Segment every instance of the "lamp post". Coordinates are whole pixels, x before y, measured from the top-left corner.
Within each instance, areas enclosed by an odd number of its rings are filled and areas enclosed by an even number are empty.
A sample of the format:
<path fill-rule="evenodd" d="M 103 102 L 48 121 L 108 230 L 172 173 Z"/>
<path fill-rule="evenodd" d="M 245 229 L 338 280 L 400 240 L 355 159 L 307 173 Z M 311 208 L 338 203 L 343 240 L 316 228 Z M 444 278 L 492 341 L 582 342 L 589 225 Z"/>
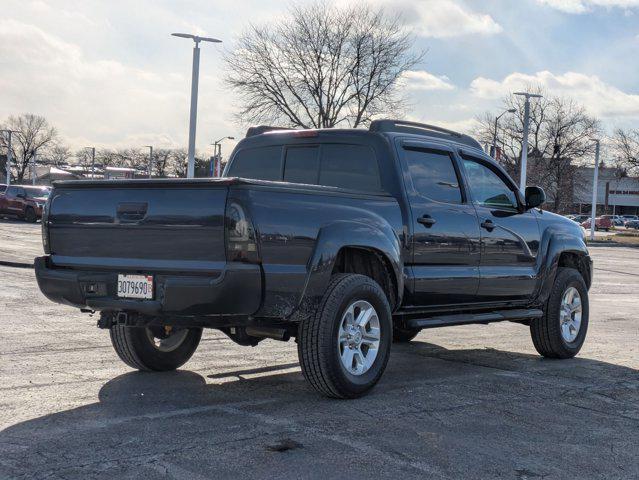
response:
<path fill-rule="evenodd" d="M 92 180 L 95 180 L 95 147 L 84 147 L 87 149 L 91 150 L 91 176 Z"/>
<path fill-rule="evenodd" d="M 593 179 L 593 186 L 592 201 L 591 212 L 590 235 L 590 240 L 594 242 L 595 236 L 595 225 L 596 211 L 597 199 L 598 177 L 599 158 L 600 148 L 600 141 L 596 139 L 595 146 L 595 165 Z"/>
<path fill-rule="evenodd" d="M 210 144 L 214 146 L 214 160 L 216 163 L 213 172 L 213 176 L 221 176 L 221 142 L 226 139 L 233 140 L 236 138 L 232 136 L 225 136 L 216 141 Z M 218 163 L 220 167 L 218 172 Z"/>
<path fill-rule="evenodd" d="M 524 118 L 522 148 L 521 170 L 520 177 L 520 190 L 525 193 L 526 181 L 527 164 L 528 146 L 529 116 L 530 110 L 530 98 L 541 98 L 542 95 L 523 92 L 514 92 L 514 95 L 520 95 L 525 97 Z"/>
<path fill-rule="evenodd" d="M 504 115 L 507 113 L 515 113 L 516 109 L 515 110 L 514 108 L 503 111 L 500 115 L 496 116 L 494 124 L 493 146 L 493 153 L 492 157 L 496 159 L 497 145 L 498 123 L 499 119 Z"/>
<path fill-rule="evenodd" d="M 153 148 L 154 147 L 150 145 L 144 146 L 148 148 L 149 148 L 149 159 L 148 174 L 148 178 L 152 178 L 152 174 L 154 165 Z"/>
<path fill-rule="evenodd" d="M 7 186 L 11 185 L 11 166 L 13 153 L 12 150 L 12 133 L 19 133 L 18 131 L 14 131 L 9 129 L 3 129 L 5 130 L 0 130 L 0 132 L 7 134 L 7 149 L 6 172 L 6 176 Z"/>
<path fill-rule="evenodd" d="M 221 40 L 208 37 L 202 37 L 190 34 L 180 33 L 172 33 L 173 36 L 192 39 L 194 42 L 192 72 L 191 95 L 190 111 L 189 132 L 188 159 L 187 178 L 194 178 L 195 160 L 194 162 L 195 150 L 196 123 L 197 111 L 197 105 L 199 74 L 199 64 L 200 52 L 199 43 L 202 41 L 216 43 L 221 43 Z"/>

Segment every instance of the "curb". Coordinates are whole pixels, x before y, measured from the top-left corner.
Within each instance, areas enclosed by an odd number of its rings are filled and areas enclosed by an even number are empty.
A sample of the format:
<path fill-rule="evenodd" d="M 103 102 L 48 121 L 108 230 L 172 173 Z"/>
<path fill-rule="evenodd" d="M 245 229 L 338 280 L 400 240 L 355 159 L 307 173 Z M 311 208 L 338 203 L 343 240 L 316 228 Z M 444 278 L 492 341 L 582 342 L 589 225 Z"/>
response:
<path fill-rule="evenodd" d="M 636 249 L 639 248 L 639 245 L 631 244 L 626 244 L 618 242 L 610 242 L 598 241 L 590 242 L 590 241 L 586 243 L 587 247 L 604 247 L 627 248 L 632 248 Z"/>

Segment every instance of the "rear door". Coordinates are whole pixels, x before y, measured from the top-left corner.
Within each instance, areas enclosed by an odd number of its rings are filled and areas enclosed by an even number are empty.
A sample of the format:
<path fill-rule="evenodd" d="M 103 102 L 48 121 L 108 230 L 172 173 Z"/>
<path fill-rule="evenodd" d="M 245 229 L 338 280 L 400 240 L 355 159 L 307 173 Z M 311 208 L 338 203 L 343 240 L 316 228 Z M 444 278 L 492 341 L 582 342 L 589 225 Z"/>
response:
<path fill-rule="evenodd" d="M 475 210 L 468 200 L 462 185 L 459 168 L 451 149 L 442 145 L 411 141 L 405 141 L 400 144 L 400 154 L 406 173 L 406 187 L 411 209 L 412 229 L 411 241 L 412 251 L 412 269 L 414 285 L 412 302 L 414 306 L 448 305 L 475 302 L 479 282 L 479 229 Z"/>
<path fill-rule="evenodd" d="M 480 277 L 478 301 L 495 302 L 521 300 L 531 297 L 536 283 L 536 263 L 540 240 L 540 234 L 535 210 L 523 211 L 519 203 L 516 184 L 489 161 L 473 155 L 463 154 L 462 159 L 471 196 L 477 212 L 481 229 L 481 254 Z"/>

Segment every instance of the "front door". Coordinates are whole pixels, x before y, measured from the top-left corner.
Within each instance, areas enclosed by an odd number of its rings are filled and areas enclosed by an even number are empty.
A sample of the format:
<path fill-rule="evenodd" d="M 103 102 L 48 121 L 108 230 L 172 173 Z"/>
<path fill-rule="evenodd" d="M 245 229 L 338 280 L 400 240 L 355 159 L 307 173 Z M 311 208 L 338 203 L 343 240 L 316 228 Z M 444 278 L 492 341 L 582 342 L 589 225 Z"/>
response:
<path fill-rule="evenodd" d="M 451 150 L 437 145 L 411 141 L 403 143 L 400 148 L 406 174 L 405 181 L 411 209 L 412 223 L 412 232 L 411 236 L 413 289 L 410 301 L 414 306 L 433 306 L 471 303 L 475 301 L 479 282 L 479 229 L 474 206 L 468 202 L 460 180 L 460 172 Z"/>
<path fill-rule="evenodd" d="M 517 187 L 505 173 L 488 161 L 469 155 L 462 155 L 464 169 L 479 221 L 481 234 L 481 251 L 480 280 L 478 294 L 478 301 L 496 302 L 528 299 L 532 296 L 536 282 L 536 264 L 540 240 L 540 234 L 536 214 L 533 210 L 524 211 L 517 194 Z"/>

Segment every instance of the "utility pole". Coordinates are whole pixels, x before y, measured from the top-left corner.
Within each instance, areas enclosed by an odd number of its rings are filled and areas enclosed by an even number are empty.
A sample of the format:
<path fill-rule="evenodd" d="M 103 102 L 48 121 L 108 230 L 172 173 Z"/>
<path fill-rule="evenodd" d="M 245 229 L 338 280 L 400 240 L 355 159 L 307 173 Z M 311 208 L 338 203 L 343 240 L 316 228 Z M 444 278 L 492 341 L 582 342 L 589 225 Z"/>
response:
<path fill-rule="evenodd" d="M 193 50 L 192 79 L 191 88 L 190 118 L 189 125 L 188 161 L 187 172 L 187 178 L 193 178 L 195 169 L 195 143 L 196 131 L 197 109 L 198 86 L 199 78 L 199 65 L 200 53 L 199 42 L 202 41 L 216 43 L 221 43 L 221 40 L 208 37 L 202 37 L 194 35 L 182 33 L 172 33 L 173 36 L 192 39 L 195 44 Z"/>
<path fill-rule="evenodd" d="M 515 113 L 516 109 L 512 108 L 507 110 L 503 112 L 495 118 L 494 126 L 493 145 L 493 149 L 492 156 L 494 159 L 496 158 L 497 150 L 498 123 L 499 120 L 504 114 L 509 113 Z"/>
<path fill-rule="evenodd" d="M 590 236 L 590 240 L 594 242 L 595 236 L 595 225 L 596 211 L 597 199 L 598 177 L 599 160 L 600 148 L 600 141 L 596 139 L 595 148 L 595 165 L 593 179 L 593 185 L 592 202 L 591 213 Z"/>
<path fill-rule="evenodd" d="M 525 192 L 526 183 L 527 167 L 528 143 L 529 124 L 530 106 L 530 98 L 541 98 L 542 95 L 523 92 L 514 92 L 514 95 L 518 95 L 525 96 L 524 115 L 523 135 L 522 146 L 521 170 L 520 177 L 520 191 Z"/>
<path fill-rule="evenodd" d="M 13 153 L 12 150 L 12 133 L 19 133 L 19 132 L 6 129 L 4 130 L 0 130 L 0 132 L 7 134 L 7 149 L 6 172 L 6 180 L 8 187 L 11 183 L 11 166 Z"/>
<path fill-rule="evenodd" d="M 153 146 L 149 145 L 148 145 L 144 147 L 146 147 L 150 149 L 149 158 L 148 177 L 148 178 L 152 178 L 154 163 L 153 150 Z"/>
<path fill-rule="evenodd" d="M 32 186 L 36 184 L 36 153 L 34 152 L 30 162 L 31 166 L 31 167 Z"/>

